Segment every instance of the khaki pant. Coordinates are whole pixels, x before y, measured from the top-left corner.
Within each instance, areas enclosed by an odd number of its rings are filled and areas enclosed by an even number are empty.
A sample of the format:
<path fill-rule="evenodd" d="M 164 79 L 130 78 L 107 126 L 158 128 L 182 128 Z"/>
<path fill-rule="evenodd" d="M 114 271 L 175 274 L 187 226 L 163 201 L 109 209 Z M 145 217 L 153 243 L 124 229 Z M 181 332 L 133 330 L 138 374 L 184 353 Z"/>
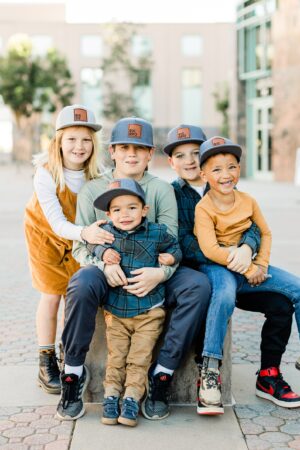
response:
<path fill-rule="evenodd" d="M 165 310 L 159 307 L 147 311 L 146 313 L 130 318 L 120 318 L 106 311 L 104 313 L 106 325 L 106 329 L 108 352 L 105 381 L 104 380 L 105 397 L 112 396 L 120 396 L 125 385 L 125 390 L 124 397 L 132 397 L 139 402 L 145 391 L 147 379 L 147 373 L 151 362 L 153 349 L 162 330 L 165 317 Z"/>

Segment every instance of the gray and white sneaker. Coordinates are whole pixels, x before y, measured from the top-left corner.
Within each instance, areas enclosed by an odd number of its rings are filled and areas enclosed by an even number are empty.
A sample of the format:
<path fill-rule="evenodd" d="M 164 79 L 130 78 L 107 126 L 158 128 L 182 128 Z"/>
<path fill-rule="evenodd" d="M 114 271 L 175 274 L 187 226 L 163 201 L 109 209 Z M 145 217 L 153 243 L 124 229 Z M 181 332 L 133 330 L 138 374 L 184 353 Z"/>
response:
<path fill-rule="evenodd" d="M 82 375 L 79 377 L 74 374 L 65 374 L 63 371 L 61 374 L 61 397 L 57 409 L 56 417 L 61 420 L 75 420 L 79 418 L 84 415 L 85 411 L 84 405 L 82 399 L 84 393 L 86 389 L 90 379 L 89 370 L 84 366 Z"/>
<path fill-rule="evenodd" d="M 202 405 L 207 406 L 222 406 L 221 395 L 221 388 L 220 373 L 218 369 L 208 368 L 209 367 L 204 367 L 201 372 L 201 381 L 199 393 L 199 398 Z"/>

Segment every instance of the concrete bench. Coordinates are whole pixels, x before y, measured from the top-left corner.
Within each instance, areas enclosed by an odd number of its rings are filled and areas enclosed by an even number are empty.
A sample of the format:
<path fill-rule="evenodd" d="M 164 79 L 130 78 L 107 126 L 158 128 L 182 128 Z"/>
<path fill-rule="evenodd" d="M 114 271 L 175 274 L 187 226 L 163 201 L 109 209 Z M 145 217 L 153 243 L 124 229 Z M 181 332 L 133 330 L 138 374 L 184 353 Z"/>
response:
<path fill-rule="evenodd" d="M 85 400 L 91 402 L 102 402 L 103 398 L 103 382 L 105 370 L 106 357 L 107 353 L 105 331 L 105 324 L 102 311 L 99 310 L 96 320 L 96 328 L 90 348 L 86 358 L 86 362 L 91 374 L 91 380 L 88 387 Z M 193 404 L 196 400 L 196 381 L 198 376 L 198 372 L 194 360 L 194 353 L 191 351 L 176 372 L 172 384 L 170 402 L 174 404 Z M 221 371 L 223 404 L 227 405 L 232 403 L 231 394 L 231 322 L 229 325 L 224 348 L 224 358 Z"/>

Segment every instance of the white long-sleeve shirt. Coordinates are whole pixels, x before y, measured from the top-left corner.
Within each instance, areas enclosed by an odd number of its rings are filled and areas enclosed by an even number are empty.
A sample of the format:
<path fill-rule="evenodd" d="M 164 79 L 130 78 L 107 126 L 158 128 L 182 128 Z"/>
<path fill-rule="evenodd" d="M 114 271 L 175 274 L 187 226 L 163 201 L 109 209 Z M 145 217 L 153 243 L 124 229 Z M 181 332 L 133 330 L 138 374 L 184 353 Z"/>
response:
<path fill-rule="evenodd" d="M 43 212 L 52 229 L 57 235 L 66 239 L 73 240 L 82 241 L 81 234 L 83 227 L 69 222 L 65 216 L 58 198 L 56 194 L 56 185 L 49 171 L 43 167 L 38 167 L 35 174 L 33 182 L 34 184 L 34 189 Z M 77 194 L 82 186 L 85 182 L 84 170 L 76 171 L 63 168 L 65 180 L 65 182 L 68 188 L 73 192 Z"/>

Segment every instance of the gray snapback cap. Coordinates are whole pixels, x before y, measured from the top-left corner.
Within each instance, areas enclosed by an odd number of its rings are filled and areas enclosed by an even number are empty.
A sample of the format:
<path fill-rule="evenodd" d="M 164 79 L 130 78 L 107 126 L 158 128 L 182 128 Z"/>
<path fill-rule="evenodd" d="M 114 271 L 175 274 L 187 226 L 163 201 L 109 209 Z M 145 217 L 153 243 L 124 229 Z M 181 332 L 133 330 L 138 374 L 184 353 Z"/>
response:
<path fill-rule="evenodd" d="M 72 126 L 84 126 L 92 129 L 98 132 L 102 127 L 101 125 L 96 123 L 94 112 L 82 105 L 78 104 L 73 105 L 67 106 L 62 109 L 58 115 L 56 121 L 56 131 Z"/>
<path fill-rule="evenodd" d="M 216 136 L 207 140 L 201 144 L 200 149 L 200 166 L 210 157 L 222 153 L 226 154 L 227 153 L 233 154 L 239 162 L 242 154 L 242 150 L 239 145 L 235 144 L 229 139 L 218 136 Z"/>
<path fill-rule="evenodd" d="M 116 197 L 124 195 L 132 195 L 136 196 L 140 198 L 144 204 L 146 203 L 145 194 L 144 190 L 142 188 L 139 183 L 132 179 L 116 179 L 108 185 L 107 191 L 102 194 L 97 198 L 95 199 L 94 204 L 95 208 L 105 211 L 108 211 L 110 202 Z"/>

